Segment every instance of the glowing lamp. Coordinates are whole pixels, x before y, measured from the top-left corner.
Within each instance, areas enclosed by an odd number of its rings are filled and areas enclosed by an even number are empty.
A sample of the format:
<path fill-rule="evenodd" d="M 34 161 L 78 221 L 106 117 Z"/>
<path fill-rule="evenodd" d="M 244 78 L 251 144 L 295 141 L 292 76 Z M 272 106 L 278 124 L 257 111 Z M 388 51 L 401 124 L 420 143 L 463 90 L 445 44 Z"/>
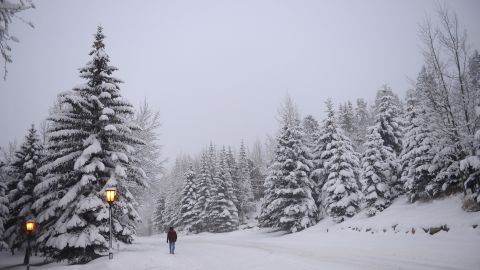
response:
<path fill-rule="evenodd" d="M 27 232 L 32 233 L 35 228 L 35 221 L 33 220 L 27 220 L 26 223 L 26 228 Z"/>
<path fill-rule="evenodd" d="M 116 197 L 116 188 L 107 188 L 105 191 L 105 198 L 108 203 L 111 204 L 115 201 Z"/>

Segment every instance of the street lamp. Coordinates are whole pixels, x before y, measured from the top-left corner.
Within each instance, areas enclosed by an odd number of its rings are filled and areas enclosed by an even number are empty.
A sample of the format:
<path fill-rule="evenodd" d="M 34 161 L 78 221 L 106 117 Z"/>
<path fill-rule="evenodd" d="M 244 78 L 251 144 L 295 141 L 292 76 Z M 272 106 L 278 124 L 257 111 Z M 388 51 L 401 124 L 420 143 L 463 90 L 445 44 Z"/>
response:
<path fill-rule="evenodd" d="M 35 221 L 33 220 L 27 220 L 25 226 L 25 228 L 27 232 L 27 245 L 26 258 L 27 270 L 31 269 L 30 268 L 30 258 L 31 248 L 30 243 L 31 235 L 35 228 Z"/>
<path fill-rule="evenodd" d="M 105 191 L 105 198 L 106 200 L 109 204 L 109 223 L 110 227 L 109 231 L 110 233 L 109 246 L 109 258 L 110 260 L 113 259 L 112 242 L 113 235 L 112 232 L 112 205 L 114 202 L 116 198 L 116 188 L 107 188 Z"/>

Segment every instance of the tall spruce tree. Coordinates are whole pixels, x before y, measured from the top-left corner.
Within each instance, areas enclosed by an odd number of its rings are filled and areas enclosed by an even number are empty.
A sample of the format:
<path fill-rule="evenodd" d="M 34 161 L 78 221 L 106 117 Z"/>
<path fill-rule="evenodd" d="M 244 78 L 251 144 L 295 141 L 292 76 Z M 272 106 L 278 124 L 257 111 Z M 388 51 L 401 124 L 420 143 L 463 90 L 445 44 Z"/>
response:
<path fill-rule="evenodd" d="M 391 89 L 391 88 L 384 84 L 377 94 L 376 105 L 376 112 L 375 123 L 380 126 L 379 131 L 385 146 L 387 146 L 393 149 L 397 155 L 401 152 L 402 146 L 402 128 L 400 116 L 401 116 L 401 110 L 399 101 L 397 101 L 398 99 Z"/>
<path fill-rule="evenodd" d="M 381 89 L 377 92 L 376 105 L 375 125 L 382 139 L 385 146 L 390 148 L 394 151 L 396 159 L 396 164 L 391 168 L 399 168 L 395 171 L 392 171 L 392 176 L 390 183 L 392 198 L 395 198 L 404 193 L 404 184 L 401 180 L 401 173 L 398 158 L 402 149 L 403 123 L 401 117 L 403 110 L 401 103 L 397 95 L 394 94 L 390 87 L 383 85 Z"/>
<path fill-rule="evenodd" d="M 266 163 L 264 149 L 260 140 L 256 140 L 253 146 L 251 152 L 249 150 L 250 176 L 252 183 L 252 190 L 255 200 L 260 200 L 263 196 L 264 190 L 263 185 L 265 180 L 266 170 Z"/>
<path fill-rule="evenodd" d="M 106 187 L 116 187 L 118 196 L 113 206 L 113 237 L 117 240 L 131 244 L 135 230 L 135 223 L 140 219 L 134 207 L 134 199 L 128 188 L 127 181 L 135 181 L 142 186 L 141 179 L 127 177 L 127 172 L 134 169 L 129 158 L 134 146 L 143 142 L 134 137 L 132 133 L 138 127 L 126 121 L 133 113 L 133 106 L 121 96 L 119 84 L 121 81 L 111 75 L 118 69 L 109 65 L 110 59 L 105 50 L 103 28 L 98 27 L 90 54 L 92 58 L 80 71 L 80 75 L 86 82 L 59 96 L 60 108 L 49 117 L 48 140 L 48 154 L 45 165 L 40 168 L 40 172 L 48 175 L 34 190 L 38 198 L 33 207 L 40 211 L 37 220 L 44 231 L 37 240 L 43 248 L 47 256 L 55 260 L 67 260 L 71 263 L 85 263 L 105 254 L 108 249 L 109 228 L 108 223 L 108 205 L 103 199 L 103 194 Z"/>
<path fill-rule="evenodd" d="M 41 164 L 42 157 L 42 149 L 37 132 L 33 124 L 27 134 L 23 143 L 15 154 L 15 158 L 9 166 L 8 170 L 11 175 L 13 180 L 8 185 L 8 196 L 10 217 L 7 223 L 7 227 L 5 233 L 5 237 L 11 249 L 15 249 L 24 246 L 27 236 L 23 228 L 26 221 L 35 218 L 36 212 L 31 208 L 35 200 L 34 189 L 37 184 L 41 182 L 41 176 L 37 171 Z"/>
<path fill-rule="evenodd" d="M 227 208 L 231 215 L 231 229 L 237 229 L 240 222 L 238 213 L 238 209 L 235 203 L 237 200 L 234 188 L 233 178 L 230 172 L 229 161 L 228 163 L 229 156 L 224 147 L 221 153 L 221 159 L 220 168 L 221 176 L 224 180 L 225 188 L 225 195 L 227 202 Z"/>
<path fill-rule="evenodd" d="M 362 189 L 366 203 L 367 215 L 373 216 L 387 208 L 391 203 L 391 192 L 389 187 L 392 175 L 392 164 L 395 158 L 394 154 L 392 149 L 384 145 L 377 127 L 371 127 L 368 132 L 367 141 L 365 144 L 365 152 L 362 158 Z"/>
<path fill-rule="evenodd" d="M 165 197 L 159 194 L 155 202 L 155 208 L 152 215 L 152 222 L 154 229 L 155 232 L 166 232 L 167 228 L 165 226 L 163 222 L 163 211 L 165 208 Z"/>
<path fill-rule="evenodd" d="M 287 98 L 286 106 L 286 110 L 282 111 L 282 128 L 280 133 L 277 137 L 277 148 L 274 162 L 271 167 L 265 185 L 265 194 L 259 219 L 259 226 L 279 228 L 290 232 L 294 232 L 302 230 L 315 224 L 317 219 L 318 210 L 312 195 L 313 182 L 308 177 L 312 165 L 304 146 L 300 124 L 296 110 L 291 100 Z"/>
<path fill-rule="evenodd" d="M 304 141 L 305 145 L 309 148 L 312 153 L 313 151 L 317 137 L 319 133 L 319 124 L 317 120 L 311 115 L 307 115 L 303 120 L 302 123 L 304 134 Z"/>
<path fill-rule="evenodd" d="M 235 230 L 238 226 L 238 216 L 237 209 L 230 197 L 233 193 L 230 188 L 231 186 L 228 172 L 226 164 L 226 154 L 224 150 L 220 156 L 219 161 L 216 165 L 216 174 L 212 182 L 212 200 L 208 203 L 210 204 L 209 211 L 209 232 L 226 232 Z"/>
<path fill-rule="evenodd" d="M 238 197 L 240 188 L 239 186 L 238 173 L 238 168 L 232 148 L 229 145 L 226 155 L 226 164 L 228 172 L 231 178 L 232 186 L 232 192 L 234 193 L 232 197 L 232 200 L 239 211 L 240 205 Z"/>
<path fill-rule="evenodd" d="M 184 187 L 182 192 L 181 207 L 180 212 L 181 222 L 183 229 L 187 232 L 192 232 L 194 225 L 199 214 L 195 212 L 194 206 L 198 196 L 198 187 L 196 183 L 197 182 L 195 173 L 192 166 L 185 174 L 185 180 Z"/>
<path fill-rule="evenodd" d="M 335 115 L 331 101 L 329 99 L 326 104 L 327 108 L 327 117 L 323 125 L 323 131 L 320 139 L 325 147 L 321 154 L 322 166 L 326 179 L 322 189 L 323 197 L 322 202 L 328 215 L 332 216 L 336 221 L 340 222 L 344 220 L 344 217 L 350 217 L 358 212 L 361 196 L 358 185 L 359 161 L 357 155 L 354 151 L 351 142 L 342 132 L 337 126 L 335 119 Z"/>
<path fill-rule="evenodd" d="M 435 175 L 429 170 L 434 156 L 435 143 L 437 136 L 435 132 L 431 130 L 431 126 L 427 121 L 428 115 L 425 105 L 418 97 L 419 93 L 418 91 L 409 91 L 407 94 L 407 105 L 405 119 L 406 125 L 402 151 L 400 155 L 400 160 L 402 171 L 401 181 L 404 183 L 406 193 L 410 202 L 413 202 L 418 199 L 430 196 L 426 191 L 426 186 L 433 181 Z M 424 68 L 419 77 L 419 82 L 416 88 L 421 87 L 421 81 L 425 74 Z"/>
<path fill-rule="evenodd" d="M 356 100 L 355 117 L 355 131 L 353 137 L 353 142 L 356 147 L 356 150 L 361 153 L 364 151 L 364 143 L 366 142 L 367 132 L 367 128 L 373 125 L 372 118 L 368 109 L 368 104 L 362 98 Z"/>
<path fill-rule="evenodd" d="M 355 132 L 355 114 L 352 103 L 349 101 L 345 103 L 340 108 L 338 116 L 338 120 L 340 128 L 345 132 L 343 133 L 352 140 L 353 140 Z"/>
<path fill-rule="evenodd" d="M 9 203 L 7 195 L 7 186 L 2 180 L 4 179 L 0 179 L 0 250 L 8 249 L 9 245 L 5 242 L 4 237 L 5 227 L 7 220 L 9 216 L 9 209 L 8 207 Z M 0 165 L 0 170 L 3 164 L 1 162 Z"/>
<path fill-rule="evenodd" d="M 238 191 L 237 198 L 239 202 L 239 217 L 241 223 L 246 223 L 248 218 L 248 214 L 253 211 L 253 196 L 251 180 L 250 175 L 250 167 L 248 161 L 246 148 L 242 140 L 240 147 L 238 159 L 238 185 L 239 189 Z"/>
<path fill-rule="evenodd" d="M 194 226 L 193 225 L 193 230 L 197 232 L 202 232 L 208 230 L 208 219 L 207 206 L 209 202 L 211 194 L 211 185 L 209 168 L 208 161 L 208 155 L 205 151 L 202 155 L 201 160 L 200 171 L 198 177 L 198 196 L 194 207 L 194 211 L 199 214 L 196 222 Z"/>

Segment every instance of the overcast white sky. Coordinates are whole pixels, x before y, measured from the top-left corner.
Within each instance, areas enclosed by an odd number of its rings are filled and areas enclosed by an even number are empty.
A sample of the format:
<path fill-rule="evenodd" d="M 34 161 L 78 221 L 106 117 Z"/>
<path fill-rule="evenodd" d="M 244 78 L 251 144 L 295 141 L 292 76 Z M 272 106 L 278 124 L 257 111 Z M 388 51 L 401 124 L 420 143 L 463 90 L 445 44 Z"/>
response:
<path fill-rule="evenodd" d="M 88 54 L 97 25 L 101 24 L 107 37 L 106 45 L 113 64 L 119 68 L 116 76 L 125 81 L 122 87 L 123 94 L 136 106 L 146 97 L 153 108 L 160 111 L 163 124 L 161 135 L 165 155 L 171 160 L 179 153 L 196 153 L 212 140 L 218 144 L 238 145 L 241 139 L 251 142 L 275 131 L 277 108 L 288 91 L 299 106 L 302 113 L 323 117 L 323 101 L 330 96 L 337 103 L 362 97 L 372 101 L 376 91 L 383 83 L 388 83 L 401 97 L 410 86 L 409 78 L 415 78 L 422 64 L 418 27 L 427 14 L 434 15 L 438 1 L 302 1 L 186 1 L 96 1 L 34 0 L 37 9 L 25 12 L 22 16 L 35 23 L 35 30 L 16 20 L 10 29 L 22 42 L 13 45 L 14 64 L 8 65 L 9 73 L 6 81 L 0 81 L 0 145 L 4 145 L 15 138 L 22 140 L 29 125 L 46 118 L 48 109 L 58 93 L 69 89 L 81 82 L 77 72 L 89 59 Z M 476 48 L 480 48 L 480 0 L 461 0 L 447 3 L 454 9 L 468 32 L 470 43 Z"/>

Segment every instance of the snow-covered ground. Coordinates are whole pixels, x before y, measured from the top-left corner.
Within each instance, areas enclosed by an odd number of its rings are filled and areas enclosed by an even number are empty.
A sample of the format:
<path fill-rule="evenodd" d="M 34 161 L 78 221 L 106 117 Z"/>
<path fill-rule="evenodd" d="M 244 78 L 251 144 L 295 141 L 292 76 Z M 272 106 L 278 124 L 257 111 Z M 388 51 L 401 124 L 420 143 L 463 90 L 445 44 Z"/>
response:
<path fill-rule="evenodd" d="M 403 198 L 398 199 L 391 207 L 377 217 L 367 218 L 361 213 L 355 217 L 340 224 L 334 224 L 328 220 L 299 233 L 286 235 L 256 228 L 221 234 L 180 235 L 175 255 L 169 255 L 164 235 L 149 237 L 138 237 L 135 244 L 123 247 L 115 253 L 115 258 L 111 261 L 106 258 L 101 258 L 85 265 L 66 266 L 62 264 L 54 264 L 32 267 L 32 269 L 76 270 L 93 269 L 145 269 L 204 270 L 245 269 L 251 270 L 286 269 L 410 269 L 462 269 L 469 270 L 480 269 L 480 227 L 472 228 L 476 224 L 480 225 L 480 213 L 466 213 L 460 209 L 460 197 L 455 196 L 430 203 L 405 204 Z M 24 269 L 24 266 L 8 267 L 22 261 L 22 254 L 13 257 L 6 253 L 0 253 L 0 269 Z M 449 232 L 441 231 L 433 235 L 424 232 L 423 228 L 437 227 L 443 225 L 449 226 Z M 411 234 L 414 227 L 416 234 Z"/>

